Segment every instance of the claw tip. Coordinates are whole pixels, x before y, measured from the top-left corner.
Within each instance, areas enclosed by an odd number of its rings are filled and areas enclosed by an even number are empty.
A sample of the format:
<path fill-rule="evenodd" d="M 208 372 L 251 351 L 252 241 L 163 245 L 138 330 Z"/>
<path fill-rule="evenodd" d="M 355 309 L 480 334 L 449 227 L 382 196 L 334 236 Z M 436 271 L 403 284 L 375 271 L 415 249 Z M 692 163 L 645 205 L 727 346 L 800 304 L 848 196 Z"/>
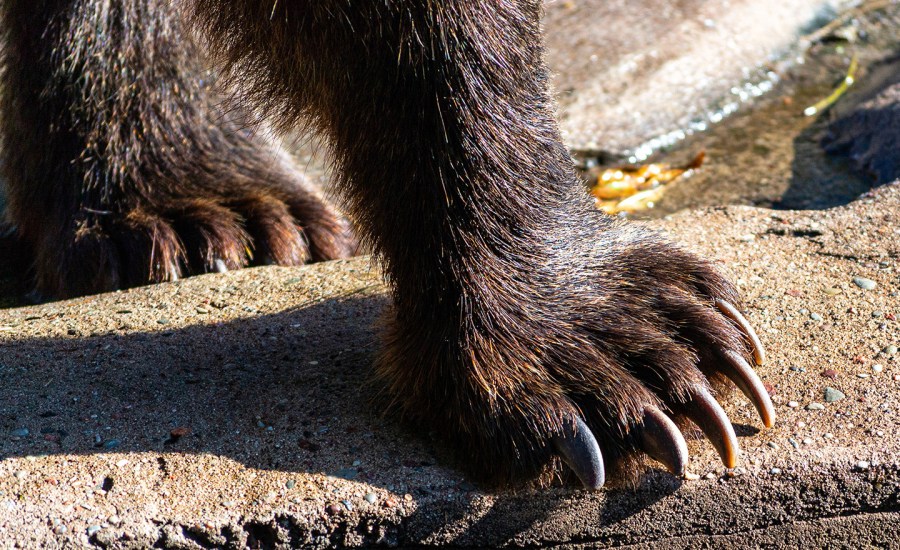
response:
<path fill-rule="evenodd" d="M 575 417 L 573 423 L 565 423 L 562 434 L 554 438 L 553 442 L 555 447 L 565 462 L 577 476 L 585 488 L 593 490 L 601 488 L 605 482 L 605 471 L 601 452 L 598 444 L 593 434 L 581 418 Z"/>

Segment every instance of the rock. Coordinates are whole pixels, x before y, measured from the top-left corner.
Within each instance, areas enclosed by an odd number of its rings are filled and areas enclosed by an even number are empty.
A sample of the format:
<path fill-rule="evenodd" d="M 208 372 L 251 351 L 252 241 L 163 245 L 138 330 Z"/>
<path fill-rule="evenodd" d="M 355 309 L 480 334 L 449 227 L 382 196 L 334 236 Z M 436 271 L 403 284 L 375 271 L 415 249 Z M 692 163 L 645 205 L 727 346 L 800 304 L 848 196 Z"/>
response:
<path fill-rule="evenodd" d="M 864 290 L 872 290 L 878 286 L 876 282 L 870 279 L 859 276 L 855 276 L 852 280 L 855 285 Z"/>
<path fill-rule="evenodd" d="M 846 397 L 844 393 L 834 388 L 830 387 L 826 387 L 824 391 L 824 400 L 829 403 L 831 403 L 842 400 Z"/>

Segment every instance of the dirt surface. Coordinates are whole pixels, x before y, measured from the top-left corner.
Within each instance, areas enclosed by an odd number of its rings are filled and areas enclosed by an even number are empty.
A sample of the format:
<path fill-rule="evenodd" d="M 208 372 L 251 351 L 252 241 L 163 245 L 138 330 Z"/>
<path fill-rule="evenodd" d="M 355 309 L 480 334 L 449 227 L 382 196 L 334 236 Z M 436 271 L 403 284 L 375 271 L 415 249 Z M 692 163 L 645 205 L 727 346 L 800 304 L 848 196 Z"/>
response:
<path fill-rule="evenodd" d="M 371 544 L 476 546 L 583 544 L 593 546 L 806 543 L 842 540 L 855 547 L 894 545 L 898 539 L 900 464 L 900 366 L 898 316 L 900 309 L 900 185 L 888 185 L 838 210 L 796 212 L 730 207 L 685 214 L 654 223 L 700 253 L 715 258 L 744 290 L 747 314 L 769 350 L 769 360 L 758 372 L 772 391 L 779 416 L 775 428 L 760 432 L 753 407 L 738 395 L 724 401 L 744 449 L 738 470 L 726 473 L 706 441 L 692 441 L 689 470 L 701 479 L 680 480 L 653 468 L 635 490 L 613 489 L 592 493 L 563 489 L 500 494 L 481 493 L 448 465 L 426 434 L 405 434 L 369 405 L 367 378 L 375 344 L 373 326 L 387 302 L 377 271 L 365 258 L 301 268 L 258 268 L 58 303 L 2 310 L 0 319 L 0 547 L 164 547 L 169 548 L 326 546 Z M 853 277 L 865 277 L 876 284 L 870 291 L 858 287 Z M 827 403 L 826 387 L 837 389 L 846 397 Z"/>

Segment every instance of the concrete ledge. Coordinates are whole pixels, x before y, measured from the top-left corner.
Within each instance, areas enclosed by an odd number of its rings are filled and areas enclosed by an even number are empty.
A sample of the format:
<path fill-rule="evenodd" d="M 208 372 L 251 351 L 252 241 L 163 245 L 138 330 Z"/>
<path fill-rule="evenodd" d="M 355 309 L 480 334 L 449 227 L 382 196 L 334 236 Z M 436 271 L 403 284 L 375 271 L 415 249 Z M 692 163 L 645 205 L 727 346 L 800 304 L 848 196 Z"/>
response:
<path fill-rule="evenodd" d="M 182 548 L 395 545 L 491 546 L 578 545 L 594 547 L 625 545 L 683 548 L 706 544 L 892 546 L 898 541 L 900 363 L 898 326 L 900 279 L 900 184 L 882 188 L 845 207 L 827 211 L 788 212 L 732 207 L 680 215 L 658 224 L 699 252 L 716 258 L 744 289 L 748 314 L 769 349 L 770 360 L 759 372 L 773 392 L 779 417 L 775 428 L 758 433 L 753 407 L 736 395 L 725 406 L 737 426 L 743 450 L 739 469 L 726 473 L 705 441 L 692 441 L 690 470 L 701 478 L 685 482 L 652 468 L 636 489 L 589 493 L 564 489 L 496 495 L 481 492 L 445 463 L 426 435 L 405 434 L 368 406 L 366 381 L 376 339 L 372 327 L 387 301 L 378 274 L 365 258 L 295 269 L 260 268 L 63 302 L 0 311 L 0 547 Z M 825 387 L 841 390 L 844 399 L 826 403 Z M 869 278 L 876 287 L 864 291 L 852 278 Z"/>

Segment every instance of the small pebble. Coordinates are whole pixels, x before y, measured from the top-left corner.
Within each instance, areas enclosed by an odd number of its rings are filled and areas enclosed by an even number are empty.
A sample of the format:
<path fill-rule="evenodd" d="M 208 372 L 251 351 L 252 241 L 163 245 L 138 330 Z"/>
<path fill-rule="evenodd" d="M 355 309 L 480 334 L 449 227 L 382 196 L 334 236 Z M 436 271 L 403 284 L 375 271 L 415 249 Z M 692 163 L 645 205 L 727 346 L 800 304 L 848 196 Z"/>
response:
<path fill-rule="evenodd" d="M 810 315 L 810 319 L 814 321 L 822 321 L 822 317 L 820 314 L 816 313 L 811 313 Z"/>
<path fill-rule="evenodd" d="M 768 445 L 770 447 L 773 449 L 777 450 L 781 447 L 775 442 L 769 442 Z"/>
<path fill-rule="evenodd" d="M 708 472 L 704 477 L 706 478 L 704 479 L 711 480 L 716 479 L 716 474 L 712 472 Z"/>
<path fill-rule="evenodd" d="M 364 496 L 364 498 L 369 504 L 373 504 L 377 501 L 377 497 L 374 493 L 370 492 Z"/>
<path fill-rule="evenodd" d="M 86 533 L 88 537 L 91 537 L 101 530 L 101 526 L 99 525 L 91 525 L 86 529 Z"/>
<path fill-rule="evenodd" d="M 884 316 L 884 314 L 882 311 L 878 310 L 872 312 L 872 317 L 875 318 L 880 318 Z"/>
<path fill-rule="evenodd" d="M 700 475 L 692 472 L 685 472 L 683 476 L 685 480 L 693 481 L 698 480 L 700 479 Z"/>
<path fill-rule="evenodd" d="M 800 448 L 799 447 L 799 444 L 795 439 L 791 438 L 789 438 L 789 443 L 796 449 Z"/>
<path fill-rule="evenodd" d="M 823 404 L 816 402 L 812 402 L 807 405 L 806 409 L 809 410 L 822 410 L 825 408 Z"/>
<path fill-rule="evenodd" d="M 162 319 L 158 319 L 157 322 L 159 324 L 164 325 L 169 323 L 169 320 L 164 318 L 160 318 Z"/>
<path fill-rule="evenodd" d="M 897 354 L 899 348 L 895 345 L 889 345 L 883 349 L 883 353 L 887 355 L 892 355 Z"/>
<path fill-rule="evenodd" d="M 788 407 L 792 408 L 796 408 L 800 406 L 799 402 L 795 401 L 789 401 L 788 403 Z"/>
<path fill-rule="evenodd" d="M 30 431 L 26 428 L 19 428 L 21 429 L 16 429 L 11 432 L 11 436 L 16 437 L 25 437 L 29 435 Z"/>
<path fill-rule="evenodd" d="M 18 470 L 14 475 L 16 479 L 21 480 L 25 479 L 27 476 L 28 474 L 29 473 L 23 470 Z"/>
<path fill-rule="evenodd" d="M 62 535 L 66 533 L 68 528 L 64 525 L 59 525 L 54 529 L 54 533 L 57 535 Z"/>
<path fill-rule="evenodd" d="M 342 500 L 341 502 L 348 511 L 352 511 L 353 509 L 352 503 L 348 500 Z"/>
<path fill-rule="evenodd" d="M 293 480 L 288 480 L 286 483 L 286 488 L 289 489 L 293 489 L 296 485 L 296 481 L 292 479 Z"/>
<path fill-rule="evenodd" d="M 855 285 L 864 290 L 873 290 L 877 286 L 876 282 L 870 279 L 858 276 L 854 276 L 852 280 Z"/>
<path fill-rule="evenodd" d="M 782 473 L 782 471 L 780 468 L 774 467 L 770 469 L 769 473 L 773 475 L 778 475 Z"/>
<path fill-rule="evenodd" d="M 827 287 L 823 289 L 824 293 L 830 296 L 841 294 L 841 289 L 833 287 Z"/>
<path fill-rule="evenodd" d="M 109 517 L 107 521 L 112 525 L 117 526 L 121 523 L 121 518 L 117 515 L 113 515 Z"/>
<path fill-rule="evenodd" d="M 826 387 L 824 391 L 824 400 L 829 403 L 840 401 L 846 397 L 844 393 L 834 388 L 830 387 Z"/>
<path fill-rule="evenodd" d="M 867 373 L 858 373 L 856 376 L 861 379 L 864 379 L 869 377 L 869 374 Z"/>
<path fill-rule="evenodd" d="M 105 449 L 112 449 L 117 447 L 120 445 L 120 441 L 117 439 L 111 439 L 102 444 Z"/>
<path fill-rule="evenodd" d="M 821 374 L 825 377 L 832 379 L 836 379 L 837 377 L 837 372 L 833 369 L 827 369 Z"/>
<path fill-rule="evenodd" d="M 826 433 L 822 436 L 826 439 L 831 439 L 834 437 L 833 434 L 829 433 Z"/>
<path fill-rule="evenodd" d="M 810 438 L 804 438 L 802 442 L 804 443 L 802 444 L 808 445 L 813 443 L 813 440 Z"/>
<path fill-rule="evenodd" d="M 331 504 L 326 507 L 326 512 L 330 515 L 336 515 L 340 514 L 342 510 L 341 509 L 339 505 L 335 504 Z"/>
<path fill-rule="evenodd" d="M 231 508 L 235 506 L 235 502 L 233 501 L 228 500 L 222 502 L 222 506 L 227 508 Z"/>
<path fill-rule="evenodd" d="M 856 462 L 855 467 L 858 470 L 868 470 L 871 464 L 867 461 L 860 461 Z"/>
<path fill-rule="evenodd" d="M 877 373 L 879 373 L 883 371 L 883 365 L 879 364 L 874 364 L 872 367 L 873 371 L 874 371 Z"/>

